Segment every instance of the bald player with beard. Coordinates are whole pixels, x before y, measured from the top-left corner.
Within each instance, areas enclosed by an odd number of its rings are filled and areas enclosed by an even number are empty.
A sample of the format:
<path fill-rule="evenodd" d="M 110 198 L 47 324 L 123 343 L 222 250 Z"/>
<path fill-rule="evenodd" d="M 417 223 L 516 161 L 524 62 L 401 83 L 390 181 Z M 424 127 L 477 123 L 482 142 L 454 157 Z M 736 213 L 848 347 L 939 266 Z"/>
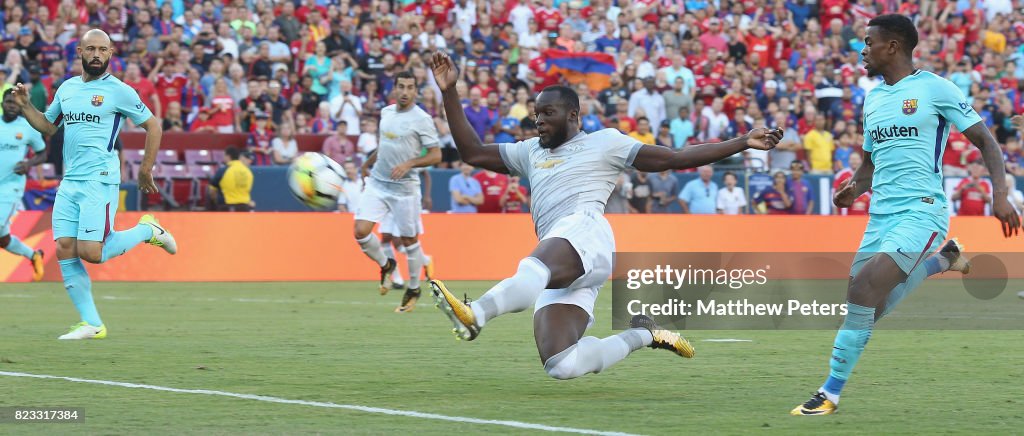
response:
<path fill-rule="evenodd" d="M 161 121 L 150 112 L 135 90 L 106 72 L 113 52 L 109 36 L 101 30 L 93 29 L 83 35 L 76 49 L 83 71 L 81 75 L 67 80 L 61 84 L 44 115 L 29 102 L 27 86 L 18 83 L 14 95 L 23 115 L 32 127 L 47 137 L 51 136 L 64 124 L 64 175 L 54 203 L 52 226 L 64 285 L 81 318 L 61 339 L 103 339 L 108 332 L 97 311 L 91 292 L 92 283 L 82 262 L 101 263 L 125 253 L 144 241 L 159 247 L 171 254 L 178 252 L 174 237 L 150 215 L 144 215 L 134 228 L 116 233 L 112 227 L 119 202 L 120 161 L 113 146 L 125 117 L 146 130 L 145 154 L 138 176 L 138 186 L 142 193 L 158 192 L 152 174 L 162 135 Z"/>

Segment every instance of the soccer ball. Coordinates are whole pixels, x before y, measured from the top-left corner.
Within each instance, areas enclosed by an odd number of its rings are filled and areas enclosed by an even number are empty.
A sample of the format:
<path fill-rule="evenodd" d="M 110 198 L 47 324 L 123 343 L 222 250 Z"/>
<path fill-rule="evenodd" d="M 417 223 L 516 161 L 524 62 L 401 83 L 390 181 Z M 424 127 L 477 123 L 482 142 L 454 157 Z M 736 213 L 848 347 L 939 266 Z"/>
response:
<path fill-rule="evenodd" d="M 325 155 L 314 152 L 306 152 L 292 161 L 287 174 L 289 186 L 292 193 L 300 202 L 314 209 L 324 209 L 336 207 L 339 195 L 343 195 L 344 171 L 340 165 Z"/>

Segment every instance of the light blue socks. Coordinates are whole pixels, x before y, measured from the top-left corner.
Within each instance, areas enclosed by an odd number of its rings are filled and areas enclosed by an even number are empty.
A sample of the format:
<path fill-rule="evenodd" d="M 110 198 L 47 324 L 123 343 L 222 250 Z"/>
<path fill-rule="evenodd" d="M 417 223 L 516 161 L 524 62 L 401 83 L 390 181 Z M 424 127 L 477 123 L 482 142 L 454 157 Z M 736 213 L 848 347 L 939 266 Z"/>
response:
<path fill-rule="evenodd" d="M 118 232 L 111 232 L 106 238 L 103 243 L 102 257 L 101 262 L 105 262 L 110 259 L 121 255 L 125 253 L 141 243 L 150 240 L 153 236 L 153 231 L 152 227 L 146 224 L 139 224 L 131 229 Z"/>
<path fill-rule="evenodd" d="M 60 260 L 59 263 L 65 287 L 82 320 L 93 326 L 98 327 L 103 325 L 94 302 L 91 291 L 91 280 L 82 262 L 79 258 L 68 259 Z"/>
<path fill-rule="evenodd" d="M 31 248 L 27 246 L 14 235 L 10 235 L 10 242 L 5 249 L 12 253 L 26 258 L 31 259 L 34 253 L 34 252 Z"/>

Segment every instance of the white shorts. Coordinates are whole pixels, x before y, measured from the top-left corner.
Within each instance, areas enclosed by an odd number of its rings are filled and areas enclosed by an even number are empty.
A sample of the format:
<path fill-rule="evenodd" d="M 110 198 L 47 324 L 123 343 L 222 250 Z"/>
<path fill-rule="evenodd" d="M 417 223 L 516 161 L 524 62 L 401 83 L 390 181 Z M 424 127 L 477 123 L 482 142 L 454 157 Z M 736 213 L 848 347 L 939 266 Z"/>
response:
<path fill-rule="evenodd" d="M 386 192 L 380 189 L 371 181 L 366 187 L 360 198 L 360 202 L 355 212 L 355 219 L 368 221 L 376 223 L 382 223 L 386 217 L 390 217 L 393 221 L 390 226 L 392 235 L 406 237 L 413 237 L 417 235 L 420 208 L 418 195 L 397 195 Z"/>
<path fill-rule="evenodd" d="M 388 213 L 380 223 L 379 231 L 383 234 L 389 234 L 393 235 L 398 232 L 397 228 L 395 224 L 395 220 L 392 218 L 392 214 Z M 424 229 L 423 225 L 422 216 L 418 212 L 417 217 L 417 231 L 418 235 L 424 234 Z"/>
<path fill-rule="evenodd" d="M 556 238 L 566 239 L 578 253 L 583 264 L 584 274 L 565 289 L 548 289 L 542 292 L 535 304 L 535 312 L 548 305 L 555 304 L 566 304 L 575 305 L 585 310 L 591 319 L 588 327 L 594 323 L 594 308 L 599 291 L 612 274 L 613 256 L 615 249 L 614 235 L 610 225 L 601 212 L 591 211 L 583 211 L 560 219 L 554 226 L 541 240 Z"/>

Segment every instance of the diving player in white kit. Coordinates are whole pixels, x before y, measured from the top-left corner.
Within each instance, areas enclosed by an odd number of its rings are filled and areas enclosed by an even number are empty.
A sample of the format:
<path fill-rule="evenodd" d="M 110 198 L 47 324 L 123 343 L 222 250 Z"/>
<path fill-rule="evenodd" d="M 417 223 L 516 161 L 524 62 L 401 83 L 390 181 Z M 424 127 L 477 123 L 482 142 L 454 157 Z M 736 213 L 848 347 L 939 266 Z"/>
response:
<path fill-rule="evenodd" d="M 513 144 L 483 144 L 465 117 L 455 85 L 459 75 L 451 57 L 439 51 L 431 57 L 432 72 L 442 92 L 451 132 L 463 161 L 477 167 L 528 178 L 532 189 L 531 210 L 539 243 L 529 257 L 522 260 L 515 275 L 502 281 L 473 303 L 458 300 L 438 279 L 431 282 L 438 305 L 452 321 L 457 338 L 474 340 L 488 321 L 502 314 L 522 311 L 535 305 L 534 324 L 535 341 L 546 372 L 555 379 L 567 379 L 602 371 L 644 346 L 667 349 L 683 357 L 693 357 L 693 347 L 678 334 L 658 327 L 650 318 L 639 314 L 630 321 L 631 329 L 603 339 L 582 335 L 594 321 L 593 310 L 598 291 L 611 274 L 614 235 L 602 212 L 619 175 L 629 167 L 646 172 L 693 168 L 714 162 L 750 148 L 769 150 L 782 138 L 782 130 L 754 129 L 745 136 L 720 143 L 687 147 L 681 151 L 644 145 L 612 128 L 589 134 L 580 131 L 580 99 L 570 87 L 548 86 L 537 96 L 534 116 L 539 136 Z"/>

